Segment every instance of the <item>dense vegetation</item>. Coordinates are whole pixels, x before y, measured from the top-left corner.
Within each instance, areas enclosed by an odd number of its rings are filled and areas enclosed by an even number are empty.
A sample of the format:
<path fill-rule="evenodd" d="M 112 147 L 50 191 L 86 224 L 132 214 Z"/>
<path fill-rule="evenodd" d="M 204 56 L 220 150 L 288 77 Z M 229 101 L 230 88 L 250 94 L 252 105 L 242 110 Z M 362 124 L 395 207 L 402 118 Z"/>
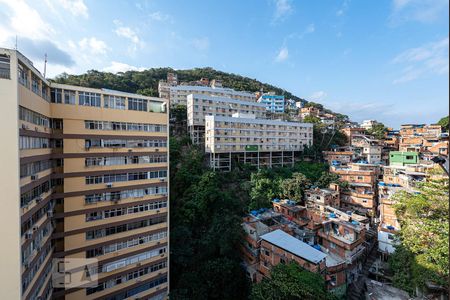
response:
<path fill-rule="evenodd" d="M 437 125 L 438 124 L 442 126 L 444 131 L 448 132 L 449 130 L 449 116 L 447 116 L 442 118 L 438 121 Z"/>
<path fill-rule="evenodd" d="M 301 299 L 317 300 L 336 299 L 333 295 L 327 292 L 324 279 L 319 275 L 303 269 L 295 261 L 288 264 L 279 264 L 271 270 L 271 279 L 263 279 L 263 281 L 253 286 L 250 299 L 255 300 L 283 300 L 288 299 L 292 300 Z"/>
<path fill-rule="evenodd" d="M 384 124 L 380 123 L 377 124 L 372 127 L 372 128 L 367 130 L 367 132 L 368 134 L 373 136 L 377 139 L 384 139 L 385 137 L 385 135 L 388 129 L 387 128 Z"/>
<path fill-rule="evenodd" d="M 394 198 L 397 202 L 395 209 L 401 225 L 400 238 L 400 243 L 395 252 L 390 258 L 390 264 L 394 273 L 393 282 L 396 286 L 413 294 L 417 286 L 423 290 L 426 286 L 434 285 L 441 286 L 448 290 L 449 270 L 449 226 L 448 219 L 449 209 L 448 178 L 440 180 L 431 180 L 421 185 L 418 193 L 411 193 L 404 191 L 395 194 Z"/>
<path fill-rule="evenodd" d="M 158 81 L 166 78 L 168 72 L 173 72 L 177 74 L 179 82 L 186 81 L 195 81 L 201 78 L 216 79 L 222 80 L 223 86 L 242 91 L 256 92 L 262 90 L 265 92 L 272 91 L 289 99 L 306 102 L 305 100 L 298 97 L 285 90 L 266 83 L 262 83 L 258 80 L 230 73 L 222 72 L 209 67 L 205 68 L 199 68 L 183 70 L 176 70 L 169 68 L 153 68 L 142 71 L 134 71 L 120 72 L 116 74 L 91 70 L 85 74 L 79 75 L 69 75 L 64 73 L 53 80 L 59 83 L 98 88 L 105 88 L 141 94 L 149 96 L 158 96 Z"/>

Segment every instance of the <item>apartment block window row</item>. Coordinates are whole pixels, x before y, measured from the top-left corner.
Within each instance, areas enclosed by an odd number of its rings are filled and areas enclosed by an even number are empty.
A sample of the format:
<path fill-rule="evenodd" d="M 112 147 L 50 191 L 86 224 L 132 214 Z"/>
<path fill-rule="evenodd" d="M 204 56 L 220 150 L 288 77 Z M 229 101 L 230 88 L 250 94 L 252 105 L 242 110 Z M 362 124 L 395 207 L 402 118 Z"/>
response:
<path fill-rule="evenodd" d="M 126 108 L 125 101 L 125 97 L 116 96 L 110 95 L 104 95 L 104 107 L 107 108 L 125 110 Z"/>
<path fill-rule="evenodd" d="M 49 298 L 53 291 L 52 282 L 52 280 L 49 280 L 45 287 L 40 295 L 39 296 L 40 289 L 37 289 L 32 292 L 29 297 L 30 300 L 50 299 Z M 50 264 L 51 265 L 47 266 L 43 272 L 43 276 L 36 282 L 36 286 L 41 287 L 43 286 L 49 275 L 52 270 L 52 265 Z"/>
<path fill-rule="evenodd" d="M 85 148 L 89 149 L 89 148 L 93 147 L 98 148 L 154 148 L 167 147 L 167 141 L 165 140 L 154 139 L 150 140 L 145 140 L 141 139 L 135 140 L 131 140 L 109 139 L 85 139 Z"/>
<path fill-rule="evenodd" d="M 138 172 L 127 173 L 115 174 L 111 174 L 95 176 L 86 176 L 85 181 L 86 184 L 93 184 L 108 183 L 119 182 L 139 180 L 154 179 L 158 178 L 163 179 L 167 177 L 167 170 L 159 170 L 161 171 Z"/>
<path fill-rule="evenodd" d="M 29 271 L 27 275 L 22 278 L 22 293 L 24 293 L 42 265 L 46 259 L 48 255 L 52 250 L 53 249 L 51 245 L 51 243 L 49 243 L 45 248 L 40 250 L 39 255 L 39 257 L 33 265 Z M 49 263 L 50 267 L 51 269 L 51 263 L 50 265 Z"/>
<path fill-rule="evenodd" d="M 134 247 L 148 243 L 156 241 L 161 240 L 167 237 L 167 230 L 159 232 L 145 235 L 134 238 L 132 238 L 126 241 L 114 243 L 101 247 L 100 247 L 86 251 L 86 257 L 89 258 L 101 256 L 110 253 L 116 252 L 122 250 L 120 249 L 125 249 Z"/>
<path fill-rule="evenodd" d="M 134 264 L 166 253 L 168 248 L 164 246 L 159 248 L 147 251 L 136 255 L 121 259 L 120 260 L 109 263 L 103 265 L 98 267 L 98 273 L 109 272 Z"/>
<path fill-rule="evenodd" d="M 130 223 L 101 229 L 86 231 L 86 239 L 89 240 L 95 239 L 112 235 L 133 230 L 150 226 L 166 222 L 168 218 L 164 217 L 158 217 Z"/>
<path fill-rule="evenodd" d="M 54 148 L 58 148 L 62 147 L 63 143 L 63 139 L 52 139 L 37 137 L 24 136 L 20 136 L 19 139 L 19 148 L 20 150 L 31 149 L 37 149 Z"/>
<path fill-rule="evenodd" d="M 79 93 L 78 91 L 79 105 L 85 106 L 98 107 L 102 106 L 101 105 L 101 94 L 97 93 L 90 92 L 86 92 L 80 91 Z"/>
<path fill-rule="evenodd" d="M 126 190 L 122 191 L 86 195 L 85 198 L 85 204 L 92 204 L 103 201 L 111 201 L 124 199 L 131 198 L 141 198 L 145 196 L 158 195 L 167 195 L 167 186 L 155 186 L 152 187 L 141 189 Z"/>
<path fill-rule="evenodd" d="M 21 236 L 22 236 L 28 231 L 33 228 L 35 224 L 41 220 L 47 213 L 48 211 L 52 211 L 54 206 L 54 201 L 49 201 L 47 204 L 34 213 L 33 213 L 32 217 L 28 218 L 25 222 L 22 223 L 21 230 Z"/>
<path fill-rule="evenodd" d="M 120 165 L 137 164 L 141 164 L 158 163 L 167 162 L 167 155 L 146 155 L 144 156 L 128 156 L 106 157 L 90 157 L 85 159 L 85 166 L 89 167 L 92 166 L 105 166 Z"/>
<path fill-rule="evenodd" d="M 85 120 L 85 128 L 93 130 L 103 130 L 126 131 L 134 131 L 157 132 L 164 132 L 168 129 L 166 125 L 156 124 L 134 123 L 125 122 L 121 122 L 101 121 Z"/>
<path fill-rule="evenodd" d="M 56 159 L 58 160 L 48 160 L 38 161 L 20 165 L 20 178 L 23 178 L 29 176 L 34 175 L 40 172 L 62 165 L 62 160 L 60 159 Z"/>
<path fill-rule="evenodd" d="M 29 257 L 33 254 L 34 251 L 39 251 L 42 246 L 43 242 L 43 240 L 53 232 L 53 226 L 50 222 L 41 228 L 35 230 L 39 230 L 39 232 L 33 240 L 26 248 L 22 249 L 22 262 L 25 266 L 29 261 Z"/>
<path fill-rule="evenodd" d="M 36 125 L 45 127 L 50 128 L 50 118 L 47 117 L 43 115 L 28 109 L 21 106 L 19 106 L 19 119 Z"/>
<path fill-rule="evenodd" d="M 163 284 L 167 282 L 167 276 L 166 276 L 159 278 L 134 288 L 122 293 L 118 294 L 118 295 L 106 298 L 105 300 L 119 300 L 128 298 L 145 291 Z"/>
<path fill-rule="evenodd" d="M 132 272 L 122 275 L 116 277 L 107 281 L 100 283 L 97 287 L 87 288 L 86 291 L 86 295 L 88 295 L 108 289 L 131 280 L 135 280 L 139 278 L 148 274 L 156 272 L 167 267 L 167 262 L 164 261 L 150 266 L 144 267 Z"/>
<path fill-rule="evenodd" d="M 54 179 L 47 181 L 27 192 L 21 194 L 21 207 L 23 207 L 27 205 L 32 201 L 36 199 L 36 201 L 40 201 L 43 194 L 49 192 L 50 190 L 51 189 L 55 187 L 63 184 L 63 179 Z"/>
<path fill-rule="evenodd" d="M 148 203 L 127 207 L 117 208 L 100 211 L 93 212 L 86 214 L 86 222 L 105 219 L 131 214 L 139 213 L 147 211 L 156 210 L 167 207 L 167 201 L 158 201 L 154 202 Z"/>

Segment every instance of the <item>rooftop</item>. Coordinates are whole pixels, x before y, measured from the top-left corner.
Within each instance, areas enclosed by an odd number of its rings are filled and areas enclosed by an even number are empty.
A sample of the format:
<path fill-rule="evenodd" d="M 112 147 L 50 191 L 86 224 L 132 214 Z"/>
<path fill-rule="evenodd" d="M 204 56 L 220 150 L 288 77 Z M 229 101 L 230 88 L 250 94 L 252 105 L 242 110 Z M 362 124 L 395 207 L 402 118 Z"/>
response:
<path fill-rule="evenodd" d="M 292 253 L 292 254 L 296 255 L 316 264 L 324 260 L 327 256 L 326 254 L 297 239 L 286 233 L 281 230 L 276 230 L 261 236 L 261 239 Z"/>

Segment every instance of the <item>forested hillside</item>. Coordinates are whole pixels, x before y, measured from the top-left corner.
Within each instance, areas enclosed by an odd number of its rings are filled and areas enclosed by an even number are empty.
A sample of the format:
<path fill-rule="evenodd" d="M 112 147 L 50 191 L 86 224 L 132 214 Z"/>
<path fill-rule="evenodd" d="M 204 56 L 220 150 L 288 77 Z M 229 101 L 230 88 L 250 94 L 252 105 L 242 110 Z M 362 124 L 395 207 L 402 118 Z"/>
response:
<path fill-rule="evenodd" d="M 64 73 L 56 77 L 54 81 L 59 83 L 90 87 L 95 88 L 105 88 L 141 94 L 149 96 L 158 96 L 158 81 L 166 78 L 168 72 L 175 72 L 178 76 L 179 82 L 200 80 L 202 77 L 210 79 L 221 79 L 224 87 L 232 88 L 236 90 L 243 91 L 255 92 L 263 89 L 264 92 L 273 91 L 286 97 L 299 101 L 306 101 L 287 91 L 269 84 L 261 82 L 257 80 L 230 73 L 215 70 L 211 68 L 199 68 L 183 70 L 176 70 L 169 68 L 152 68 L 142 71 L 133 71 L 121 72 L 116 74 L 91 70 L 84 74 L 78 75 L 69 75 Z"/>

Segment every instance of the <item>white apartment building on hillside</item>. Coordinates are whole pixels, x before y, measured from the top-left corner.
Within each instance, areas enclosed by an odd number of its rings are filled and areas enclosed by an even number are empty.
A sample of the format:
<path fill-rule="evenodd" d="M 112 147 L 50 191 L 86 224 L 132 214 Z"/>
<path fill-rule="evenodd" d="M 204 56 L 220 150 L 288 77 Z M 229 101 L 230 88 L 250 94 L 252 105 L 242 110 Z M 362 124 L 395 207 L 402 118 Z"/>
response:
<path fill-rule="evenodd" d="M 228 88 L 201 86 L 177 85 L 170 88 L 169 102 L 171 107 L 179 105 L 187 105 L 187 96 L 191 94 L 201 94 L 213 96 L 233 98 L 238 100 L 256 102 L 256 98 L 254 94 L 249 92 L 236 91 L 232 89 Z"/>
<path fill-rule="evenodd" d="M 311 146 L 313 139 L 313 124 L 305 123 L 289 122 L 274 120 L 256 119 L 254 115 L 236 114 L 232 117 L 218 116 L 205 116 L 205 150 L 210 156 L 210 165 L 215 170 L 231 170 L 233 160 L 243 163 L 248 163 L 259 168 L 265 166 L 267 167 L 289 165 L 293 165 L 295 154 L 304 150 L 305 146 Z"/>
<path fill-rule="evenodd" d="M 264 118 L 266 114 L 266 110 L 265 105 L 260 103 L 240 100 L 232 98 L 224 97 L 211 96 L 203 94 L 191 94 L 187 96 L 187 108 L 188 128 L 193 144 L 204 144 L 205 120 L 205 116 L 209 115 L 213 115 L 227 117 L 232 117 L 234 113 L 252 114 L 259 118 Z"/>

